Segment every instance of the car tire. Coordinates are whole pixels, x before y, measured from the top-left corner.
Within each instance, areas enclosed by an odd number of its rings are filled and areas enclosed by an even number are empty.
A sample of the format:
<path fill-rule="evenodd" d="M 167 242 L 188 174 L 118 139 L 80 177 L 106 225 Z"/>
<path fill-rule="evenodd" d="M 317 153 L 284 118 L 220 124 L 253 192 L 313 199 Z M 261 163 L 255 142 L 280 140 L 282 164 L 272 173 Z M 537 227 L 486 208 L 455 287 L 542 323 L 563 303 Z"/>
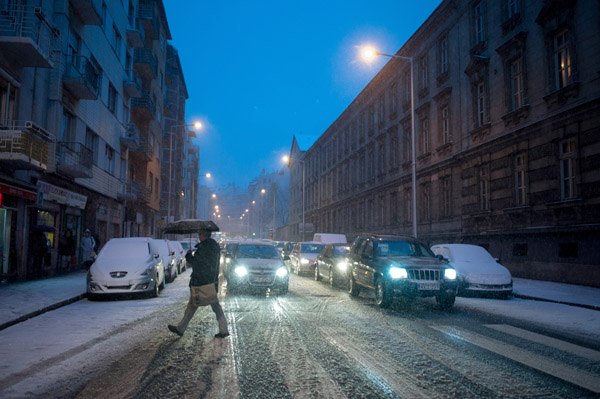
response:
<path fill-rule="evenodd" d="M 164 277 L 162 282 L 160 283 L 159 288 L 161 290 L 163 290 L 165 287 L 165 282 L 166 278 L 167 277 L 163 276 Z M 158 282 L 158 276 L 157 278 L 157 284 Z"/>
<path fill-rule="evenodd" d="M 392 301 L 392 296 L 390 291 L 384 279 L 385 278 L 378 278 L 375 284 L 375 300 L 377 305 L 381 308 L 387 308 L 391 305 Z"/>
<path fill-rule="evenodd" d="M 348 281 L 348 291 L 349 295 L 353 297 L 357 297 L 360 293 L 360 289 L 355 280 L 353 276 L 350 274 Z"/>
<path fill-rule="evenodd" d="M 329 285 L 332 287 L 336 286 L 335 285 L 333 269 L 331 268 L 330 267 L 328 273 L 329 281 Z"/>
<path fill-rule="evenodd" d="M 318 265 L 315 265 L 314 276 L 314 280 L 317 281 L 321 281 L 321 278 L 319 269 Z"/>
<path fill-rule="evenodd" d="M 159 295 L 159 286 L 158 281 L 155 281 L 154 288 L 151 293 L 151 297 L 154 298 L 158 297 Z"/>
<path fill-rule="evenodd" d="M 446 310 L 450 309 L 454 305 L 456 297 L 456 295 L 452 294 L 438 294 L 440 295 L 436 295 L 436 301 L 438 305 L 439 305 L 441 309 Z"/>

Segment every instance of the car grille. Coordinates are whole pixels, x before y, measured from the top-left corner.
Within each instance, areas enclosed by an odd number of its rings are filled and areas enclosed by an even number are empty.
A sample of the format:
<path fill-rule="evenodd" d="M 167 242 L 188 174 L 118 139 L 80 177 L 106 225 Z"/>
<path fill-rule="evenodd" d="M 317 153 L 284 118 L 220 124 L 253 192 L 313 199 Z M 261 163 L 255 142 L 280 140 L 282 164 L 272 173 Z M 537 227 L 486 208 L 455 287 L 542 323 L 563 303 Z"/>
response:
<path fill-rule="evenodd" d="M 250 270 L 248 276 L 248 283 L 255 285 L 272 285 L 274 281 L 275 271 L 271 270 Z"/>
<path fill-rule="evenodd" d="M 129 272 L 125 271 L 113 271 L 115 272 L 110 272 L 110 276 L 113 278 L 124 278 L 127 274 Z"/>
<path fill-rule="evenodd" d="M 129 290 L 131 289 L 131 285 L 124 285 L 122 286 L 106 286 L 107 289 L 112 290 L 112 289 L 119 290 Z"/>
<path fill-rule="evenodd" d="M 442 279 L 442 271 L 433 269 L 407 269 L 408 274 L 408 278 L 414 280 L 436 281 Z"/>

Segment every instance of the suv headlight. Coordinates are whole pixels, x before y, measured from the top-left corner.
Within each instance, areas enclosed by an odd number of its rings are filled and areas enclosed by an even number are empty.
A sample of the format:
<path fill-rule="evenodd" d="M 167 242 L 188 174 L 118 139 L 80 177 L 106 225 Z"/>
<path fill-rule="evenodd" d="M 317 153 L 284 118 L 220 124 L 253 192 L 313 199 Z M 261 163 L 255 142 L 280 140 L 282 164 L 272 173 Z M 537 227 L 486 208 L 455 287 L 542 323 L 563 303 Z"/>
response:
<path fill-rule="evenodd" d="M 455 269 L 448 268 L 444 270 L 444 278 L 450 280 L 455 280 L 457 275 Z"/>
<path fill-rule="evenodd" d="M 276 275 L 281 278 L 285 277 L 288 273 L 288 271 L 286 267 L 281 267 L 276 271 Z"/>
<path fill-rule="evenodd" d="M 407 270 L 404 268 L 396 267 L 391 267 L 389 270 L 390 276 L 393 280 L 394 279 L 408 278 Z"/>
<path fill-rule="evenodd" d="M 236 274 L 238 277 L 242 277 L 248 274 L 246 267 L 242 266 L 237 266 L 234 270 Z"/>
<path fill-rule="evenodd" d="M 308 264 L 309 262 L 309 260 L 305 258 L 301 258 L 301 263 L 304 264 Z"/>
<path fill-rule="evenodd" d="M 342 261 L 337 263 L 337 267 L 341 272 L 346 271 L 347 267 L 347 263 L 344 261 Z"/>

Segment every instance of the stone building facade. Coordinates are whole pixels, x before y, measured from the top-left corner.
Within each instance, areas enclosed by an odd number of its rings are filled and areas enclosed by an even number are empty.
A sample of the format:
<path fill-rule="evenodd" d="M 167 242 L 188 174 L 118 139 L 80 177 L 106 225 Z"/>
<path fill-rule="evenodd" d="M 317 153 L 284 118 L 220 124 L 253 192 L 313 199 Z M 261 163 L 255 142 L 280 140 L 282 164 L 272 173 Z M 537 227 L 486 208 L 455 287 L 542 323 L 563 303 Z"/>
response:
<path fill-rule="evenodd" d="M 600 4 L 593 0 L 445 0 L 396 54 L 412 58 L 414 69 L 414 117 L 416 136 L 417 236 L 431 244 L 446 242 L 462 242 L 482 245 L 512 271 L 514 276 L 600 286 L 600 134 Z M 345 233 L 349 239 L 362 232 L 412 234 L 411 89 L 410 61 L 393 57 L 347 108 L 308 150 L 298 153 L 305 168 L 305 219 L 316 231 Z M 291 188 L 301 185 L 296 174 L 292 173 Z"/>

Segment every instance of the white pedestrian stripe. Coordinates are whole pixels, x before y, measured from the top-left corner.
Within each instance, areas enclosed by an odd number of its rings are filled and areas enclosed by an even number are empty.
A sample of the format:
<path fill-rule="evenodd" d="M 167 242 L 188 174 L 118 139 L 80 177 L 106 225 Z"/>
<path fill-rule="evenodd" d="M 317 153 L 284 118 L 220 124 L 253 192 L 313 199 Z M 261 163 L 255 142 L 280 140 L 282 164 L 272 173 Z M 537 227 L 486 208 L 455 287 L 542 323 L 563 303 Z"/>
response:
<path fill-rule="evenodd" d="M 501 324 L 499 325 L 484 325 L 486 327 L 534 342 L 558 349 L 593 361 L 600 362 L 600 352 L 563 341 L 508 325 Z"/>
<path fill-rule="evenodd" d="M 562 364 L 551 359 L 517 347 L 507 344 L 503 342 L 474 333 L 462 328 L 453 326 L 430 326 L 430 327 L 443 333 L 464 341 L 515 361 L 555 377 L 584 388 L 596 393 L 600 393 L 600 375 L 596 375 Z"/>

